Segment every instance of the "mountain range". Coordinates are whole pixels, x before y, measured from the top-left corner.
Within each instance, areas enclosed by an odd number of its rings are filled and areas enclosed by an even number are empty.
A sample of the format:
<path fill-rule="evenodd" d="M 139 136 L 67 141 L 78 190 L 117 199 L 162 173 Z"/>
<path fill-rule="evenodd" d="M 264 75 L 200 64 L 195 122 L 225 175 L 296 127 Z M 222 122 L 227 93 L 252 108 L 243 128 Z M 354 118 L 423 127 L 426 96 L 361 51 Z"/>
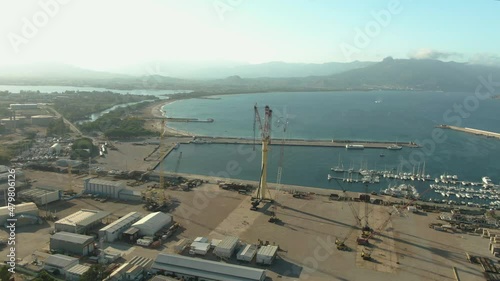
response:
<path fill-rule="evenodd" d="M 317 91 L 340 90 L 419 90 L 442 91 L 474 91 L 480 82 L 479 77 L 488 77 L 490 74 L 495 82 L 500 76 L 500 67 L 454 62 L 445 62 L 437 60 L 411 59 L 394 59 L 389 57 L 380 62 L 365 62 L 310 64 L 300 64 L 275 62 L 253 65 L 237 65 L 215 66 L 209 69 L 192 69 L 191 77 L 200 77 L 202 73 L 210 72 L 214 79 L 200 79 L 165 76 L 163 71 L 141 76 L 129 74 L 93 71 L 65 65 L 50 65 L 26 66 L 14 68 L 0 68 L 0 84 L 53 85 L 89 86 L 122 89 L 187 89 L 197 91 L 220 93 L 234 93 L 276 91 Z M 156 70 L 166 68 L 159 65 Z"/>

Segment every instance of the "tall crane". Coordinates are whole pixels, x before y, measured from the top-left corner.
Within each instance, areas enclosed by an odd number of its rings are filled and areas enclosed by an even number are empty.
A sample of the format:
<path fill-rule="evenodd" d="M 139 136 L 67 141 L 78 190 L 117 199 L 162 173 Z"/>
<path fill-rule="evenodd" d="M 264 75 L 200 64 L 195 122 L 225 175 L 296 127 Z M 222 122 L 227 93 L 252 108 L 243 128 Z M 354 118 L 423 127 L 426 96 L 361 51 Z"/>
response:
<path fill-rule="evenodd" d="M 259 185 L 256 192 L 254 199 L 252 203 L 252 209 L 256 209 L 260 202 L 267 200 L 272 201 L 271 197 L 267 189 L 267 173 L 268 151 L 271 140 L 272 111 L 269 106 L 265 106 L 264 114 L 265 114 L 263 123 L 258 109 L 256 104 L 254 107 L 255 118 L 254 119 L 254 142 L 257 128 L 256 126 L 257 124 L 261 134 L 262 148 L 262 152 L 261 173 L 259 181 Z"/>
<path fill-rule="evenodd" d="M 164 140 L 165 128 L 165 123 L 166 123 L 165 119 L 162 119 L 161 121 L 160 140 L 159 144 L 160 158 L 163 154 L 163 152 L 162 150 L 164 146 L 163 144 Z M 163 165 L 164 159 L 160 159 L 160 164 L 159 169 L 160 167 L 159 176 L 159 185 L 160 189 L 165 188 L 164 171 Z"/>
<path fill-rule="evenodd" d="M 278 198 L 280 192 L 281 184 L 281 180 L 283 171 L 284 155 L 285 142 L 286 138 L 288 122 L 287 119 L 283 120 L 282 119 L 278 119 L 277 126 L 283 126 L 283 136 L 281 141 L 280 150 L 279 162 L 278 163 L 277 178 L 276 182 L 277 186 L 274 201 L 272 208 L 271 217 L 268 221 L 274 223 L 278 223 L 282 220 L 276 217 Z"/>

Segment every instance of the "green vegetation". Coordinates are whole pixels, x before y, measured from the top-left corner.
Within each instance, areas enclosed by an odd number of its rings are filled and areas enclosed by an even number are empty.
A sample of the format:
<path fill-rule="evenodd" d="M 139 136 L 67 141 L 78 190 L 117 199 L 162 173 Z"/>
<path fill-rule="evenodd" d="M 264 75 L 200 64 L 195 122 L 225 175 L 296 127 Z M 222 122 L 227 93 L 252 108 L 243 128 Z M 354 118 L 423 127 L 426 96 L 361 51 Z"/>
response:
<path fill-rule="evenodd" d="M 66 124 L 64 122 L 63 118 L 59 118 L 59 119 L 53 121 L 48 125 L 47 132 L 47 136 L 51 136 L 49 137 L 56 136 L 62 136 L 70 132 L 69 126 Z"/>
<path fill-rule="evenodd" d="M 72 160 L 77 159 L 86 160 L 90 157 L 94 157 L 98 155 L 99 151 L 98 147 L 94 146 L 92 140 L 88 138 L 82 138 L 74 141 L 72 147 L 72 151 L 70 157 Z"/>
<path fill-rule="evenodd" d="M 153 100 L 158 99 L 158 97 L 141 95 L 121 94 L 115 93 L 109 91 L 105 92 L 95 92 L 97 91 L 87 92 L 82 91 L 76 92 L 71 92 L 67 91 L 63 95 L 59 95 L 54 101 L 54 108 L 70 121 L 74 121 L 87 119 L 91 113 L 99 112 L 120 104 L 136 102 L 147 100 Z"/>
<path fill-rule="evenodd" d="M 33 281 L 57 281 L 53 277 L 44 270 L 42 271 L 41 271 Z"/>
<path fill-rule="evenodd" d="M 12 275 L 13 274 L 9 272 L 7 266 L 6 267 L 5 265 L 0 268 L 0 280 L 5 281 L 3 280 L 7 281 L 10 280 L 10 279 Z"/>
<path fill-rule="evenodd" d="M 151 136 L 156 134 L 155 132 L 145 129 L 144 126 L 145 121 L 131 116 L 133 112 L 148 105 L 148 103 L 143 103 L 123 108 L 119 108 L 111 112 L 104 115 L 93 122 L 89 122 L 81 125 L 81 130 L 88 133 L 95 132 L 103 133 L 107 138 L 123 138 L 145 136 Z"/>

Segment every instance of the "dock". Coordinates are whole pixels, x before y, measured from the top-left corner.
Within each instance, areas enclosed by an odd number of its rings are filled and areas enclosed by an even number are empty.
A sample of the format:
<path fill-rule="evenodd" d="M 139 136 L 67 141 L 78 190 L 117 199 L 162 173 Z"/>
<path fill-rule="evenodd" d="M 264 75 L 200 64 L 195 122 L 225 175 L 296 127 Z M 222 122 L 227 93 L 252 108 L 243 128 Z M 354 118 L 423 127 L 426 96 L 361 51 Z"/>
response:
<path fill-rule="evenodd" d="M 387 141 L 345 140 L 315 140 L 293 139 L 285 140 L 284 142 L 280 139 L 271 139 L 271 145 L 281 145 L 282 143 L 287 146 L 298 146 L 321 147 L 346 147 L 346 145 L 359 145 L 364 147 L 362 148 L 386 149 L 388 146 L 396 144 L 403 147 L 414 148 L 419 148 L 420 146 L 413 142 L 408 142 L 406 143 Z M 256 139 L 242 138 L 216 137 L 208 137 L 198 136 L 194 141 L 192 137 L 184 138 L 177 138 L 180 144 L 255 144 L 260 145 L 260 140 Z"/>
<path fill-rule="evenodd" d="M 489 138 L 495 138 L 500 139 L 500 133 L 493 132 L 482 130 L 472 128 L 462 127 L 453 126 L 447 125 L 440 125 L 436 127 L 438 128 L 445 129 L 449 129 L 468 133 L 483 136 L 485 136 Z"/>

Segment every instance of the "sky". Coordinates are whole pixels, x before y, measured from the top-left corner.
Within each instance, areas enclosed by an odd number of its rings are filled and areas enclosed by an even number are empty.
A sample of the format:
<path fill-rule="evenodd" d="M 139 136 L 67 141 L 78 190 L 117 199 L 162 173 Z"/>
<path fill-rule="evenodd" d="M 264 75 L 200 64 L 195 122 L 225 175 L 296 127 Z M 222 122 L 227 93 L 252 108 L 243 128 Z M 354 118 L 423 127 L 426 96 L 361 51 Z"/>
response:
<path fill-rule="evenodd" d="M 327 0 L 99 0 L 0 0 L 0 65 L 52 62 L 63 63 L 96 70 L 106 70 L 151 61 L 171 61 L 197 63 L 229 62 L 258 63 L 274 61 L 313 63 L 361 61 L 379 61 L 388 56 L 396 58 L 425 58 L 500 65 L 500 38 L 497 34 L 500 29 L 500 1 L 490 0 L 365 0 L 361 1 Z"/>

